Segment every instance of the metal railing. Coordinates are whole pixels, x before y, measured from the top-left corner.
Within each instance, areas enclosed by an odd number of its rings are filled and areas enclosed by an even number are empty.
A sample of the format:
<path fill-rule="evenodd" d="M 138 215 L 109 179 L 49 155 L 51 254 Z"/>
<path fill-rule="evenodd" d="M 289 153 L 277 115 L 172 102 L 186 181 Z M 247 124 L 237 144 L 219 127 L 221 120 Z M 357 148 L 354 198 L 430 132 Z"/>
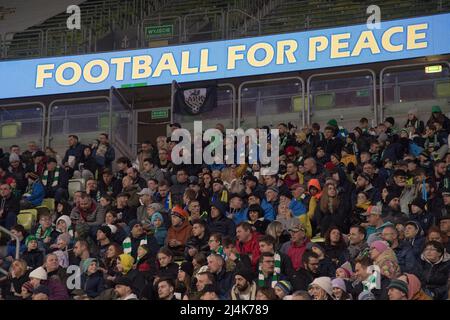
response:
<path fill-rule="evenodd" d="M 2 226 L 0 226 L 0 232 L 4 232 L 4 233 L 9 235 L 16 243 L 15 255 L 15 259 L 19 259 L 20 251 L 20 240 L 17 235 L 15 235 L 10 231 L 4 227 Z M 6 275 L 8 275 L 8 271 L 2 268 L 0 268 L 0 272 Z"/>

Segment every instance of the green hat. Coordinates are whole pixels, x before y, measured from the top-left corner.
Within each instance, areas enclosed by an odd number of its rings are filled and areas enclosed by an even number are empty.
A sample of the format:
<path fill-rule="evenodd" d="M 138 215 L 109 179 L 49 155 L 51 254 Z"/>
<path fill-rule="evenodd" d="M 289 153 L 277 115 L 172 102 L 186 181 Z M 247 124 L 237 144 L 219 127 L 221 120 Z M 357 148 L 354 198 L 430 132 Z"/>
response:
<path fill-rule="evenodd" d="M 28 246 L 28 243 L 31 241 L 36 241 L 39 239 L 34 235 L 29 235 L 25 240 L 25 245 Z"/>
<path fill-rule="evenodd" d="M 440 113 L 442 112 L 440 106 L 436 105 L 434 106 L 432 106 L 432 113 Z"/>
<path fill-rule="evenodd" d="M 400 291 L 401 291 L 407 295 L 408 295 L 408 287 L 407 283 L 401 280 L 396 279 L 392 279 L 388 287 L 388 289 L 393 288 L 397 289 Z"/>
<path fill-rule="evenodd" d="M 328 125 L 336 127 L 338 126 L 337 120 L 336 119 L 332 119 L 328 121 L 327 124 Z"/>

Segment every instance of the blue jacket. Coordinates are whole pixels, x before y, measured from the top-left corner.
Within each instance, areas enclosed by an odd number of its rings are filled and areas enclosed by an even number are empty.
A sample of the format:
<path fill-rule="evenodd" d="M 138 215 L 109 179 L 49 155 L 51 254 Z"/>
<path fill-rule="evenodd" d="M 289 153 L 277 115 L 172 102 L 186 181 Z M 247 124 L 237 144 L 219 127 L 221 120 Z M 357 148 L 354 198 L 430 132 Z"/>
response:
<path fill-rule="evenodd" d="M 233 212 L 233 222 L 237 225 L 241 222 L 249 220 L 248 219 L 247 214 L 248 212 L 248 208 L 244 208 Z"/>
<path fill-rule="evenodd" d="M 98 147 L 94 149 L 92 154 L 96 161 L 96 162 L 99 166 L 106 167 L 110 167 L 112 163 L 115 159 L 115 150 L 112 146 L 108 144 L 106 153 L 105 153 L 104 157 L 100 156 L 97 156 L 96 152 L 97 152 Z"/>
<path fill-rule="evenodd" d="M 62 161 L 62 162 L 64 165 L 67 161 L 68 163 L 69 156 L 74 156 L 76 159 L 75 164 L 75 168 L 83 155 L 83 151 L 85 147 L 85 146 L 78 142 L 76 145 L 67 149 L 64 157 Z"/>
<path fill-rule="evenodd" d="M 155 228 L 153 229 L 154 233 L 154 236 L 157 242 L 160 247 L 164 246 L 164 244 L 167 234 L 167 229 L 163 226 L 159 227 L 161 228 Z"/>
<path fill-rule="evenodd" d="M 33 184 L 31 188 L 31 192 L 30 196 L 28 196 L 25 198 L 35 206 L 37 206 L 41 205 L 43 200 L 45 196 L 45 191 L 44 186 L 43 186 L 41 181 L 37 180 L 33 183 Z"/>
<path fill-rule="evenodd" d="M 13 257 L 15 260 L 16 246 L 16 241 L 14 240 L 12 240 L 8 242 L 7 247 L 7 252 L 6 256 L 8 257 L 9 256 Z M 25 244 L 25 239 L 24 239 L 20 242 L 19 251 L 20 257 L 27 248 Z"/>
<path fill-rule="evenodd" d="M 94 298 L 98 296 L 101 292 L 105 290 L 105 285 L 103 275 L 99 270 L 95 273 L 90 275 L 82 274 L 81 279 L 82 285 L 83 291 L 84 289 L 85 294 L 91 298 Z"/>
<path fill-rule="evenodd" d="M 261 203 L 261 208 L 263 209 L 264 213 L 264 218 L 265 220 L 274 221 L 276 216 L 275 211 L 271 204 L 270 204 L 265 200 L 267 199 L 263 199 Z"/>
<path fill-rule="evenodd" d="M 415 257 L 413 252 L 412 247 L 407 241 L 400 241 L 398 247 L 393 249 L 397 258 L 400 269 L 402 273 L 410 273 L 414 274 L 418 277 L 422 276 L 421 275 L 421 269 L 419 266 L 419 260 Z"/>

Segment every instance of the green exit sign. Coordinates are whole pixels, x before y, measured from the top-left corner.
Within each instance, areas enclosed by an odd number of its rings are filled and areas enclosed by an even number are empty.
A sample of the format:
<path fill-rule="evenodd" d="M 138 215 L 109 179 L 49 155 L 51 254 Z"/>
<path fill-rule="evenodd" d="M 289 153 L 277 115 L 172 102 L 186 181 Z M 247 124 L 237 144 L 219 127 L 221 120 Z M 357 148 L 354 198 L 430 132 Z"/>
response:
<path fill-rule="evenodd" d="M 173 25 L 162 25 L 160 26 L 150 26 L 145 28 L 145 33 L 148 39 L 149 38 L 155 38 L 163 36 L 172 36 L 173 34 Z"/>
<path fill-rule="evenodd" d="M 164 119 L 169 117 L 169 113 L 168 109 L 161 109 L 157 110 L 152 110 L 151 113 L 151 118 L 152 120 L 157 119 Z"/>

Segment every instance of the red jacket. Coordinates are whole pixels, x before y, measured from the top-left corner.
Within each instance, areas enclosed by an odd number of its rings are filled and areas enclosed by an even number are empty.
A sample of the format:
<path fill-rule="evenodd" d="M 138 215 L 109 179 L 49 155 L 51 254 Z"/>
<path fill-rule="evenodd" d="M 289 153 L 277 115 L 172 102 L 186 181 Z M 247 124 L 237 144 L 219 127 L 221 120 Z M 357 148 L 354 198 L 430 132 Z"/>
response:
<path fill-rule="evenodd" d="M 303 255 L 306 250 L 306 246 L 309 241 L 307 238 L 299 245 L 295 245 L 292 241 L 287 242 L 283 244 L 280 251 L 285 254 L 288 255 L 291 260 L 293 268 L 297 271 L 299 268 L 303 267 L 302 258 Z"/>
<path fill-rule="evenodd" d="M 238 253 L 242 255 L 243 254 L 248 255 L 251 260 L 252 266 L 253 269 L 256 270 L 256 266 L 258 265 L 258 261 L 260 256 L 259 244 L 258 239 L 259 239 L 259 235 L 255 232 L 253 232 L 250 241 L 243 243 L 238 240 L 236 242 L 236 247 L 238 251 Z"/>

